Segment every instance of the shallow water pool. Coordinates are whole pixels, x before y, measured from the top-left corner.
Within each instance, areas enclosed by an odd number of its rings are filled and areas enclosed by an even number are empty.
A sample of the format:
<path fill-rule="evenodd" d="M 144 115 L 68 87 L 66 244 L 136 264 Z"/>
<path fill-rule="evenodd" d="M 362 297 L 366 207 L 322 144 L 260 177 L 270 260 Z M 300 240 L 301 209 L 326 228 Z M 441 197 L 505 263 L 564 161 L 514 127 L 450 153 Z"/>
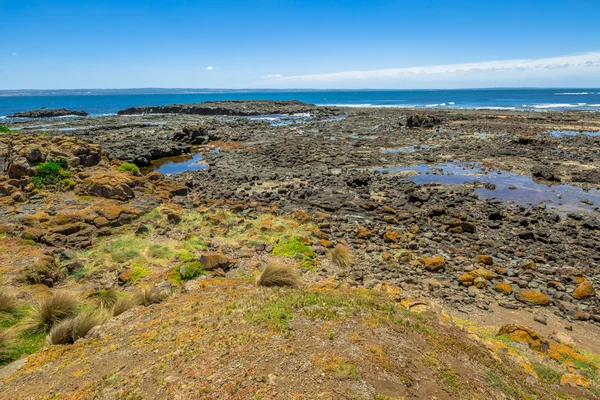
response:
<path fill-rule="evenodd" d="M 579 187 L 567 184 L 553 184 L 536 181 L 531 177 L 508 172 L 482 168 L 479 164 L 458 162 L 433 165 L 422 164 L 417 166 L 384 168 L 375 170 L 376 173 L 396 173 L 413 174 L 407 177 L 418 184 L 425 184 L 429 183 L 451 185 L 458 185 L 468 183 L 476 184 L 475 192 L 483 199 L 494 198 L 507 202 L 523 205 L 534 205 L 543 204 L 563 215 L 574 212 L 594 212 L 600 204 L 600 191 L 595 189 L 585 190 Z"/>

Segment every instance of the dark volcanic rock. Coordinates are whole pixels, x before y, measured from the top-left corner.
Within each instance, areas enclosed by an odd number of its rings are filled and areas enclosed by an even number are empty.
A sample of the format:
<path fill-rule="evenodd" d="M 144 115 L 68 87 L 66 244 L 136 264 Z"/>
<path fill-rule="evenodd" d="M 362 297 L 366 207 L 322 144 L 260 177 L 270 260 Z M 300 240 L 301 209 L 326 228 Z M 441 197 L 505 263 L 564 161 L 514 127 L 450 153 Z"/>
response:
<path fill-rule="evenodd" d="M 406 126 L 411 127 L 432 127 L 441 123 L 441 119 L 437 117 L 429 115 L 421 114 L 414 114 L 407 117 Z"/>
<path fill-rule="evenodd" d="M 546 165 L 537 165 L 532 168 L 532 174 L 534 177 L 543 179 L 549 181 L 553 181 L 560 182 L 561 180 L 552 166 Z"/>
<path fill-rule="evenodd" d="M 16 113 L 8 117 L 15 118 L 46 118 L 68 116 L 80 116 L 84 117 L 90 115 L 84 111 L 78 111 L 70 110 L 63 108 L 58 109 L 48 109 L 32 110 L 21 112 Z"/>
<path fill-rule="evenodd" d="M 221 102 L 209 102 L 190 104 L 175 104 L 163 106 L 153 106 L 133 107 L 118 111 L 118 115 L 164 114 L 182 114 L 205 115 L 228 116 L 251 116 L 281 114 L 288 114 L 309 113 L 317 115 L 336 115 L 340 113 L 337 109 L 322 107 L 296 101 L 223 101 Z"/>

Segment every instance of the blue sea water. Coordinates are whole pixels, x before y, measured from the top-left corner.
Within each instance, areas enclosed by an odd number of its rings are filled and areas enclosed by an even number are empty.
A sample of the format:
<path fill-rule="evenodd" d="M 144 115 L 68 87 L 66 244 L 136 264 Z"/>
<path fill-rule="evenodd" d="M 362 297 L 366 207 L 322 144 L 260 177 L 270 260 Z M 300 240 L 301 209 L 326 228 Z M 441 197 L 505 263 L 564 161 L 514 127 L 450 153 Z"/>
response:
<path fill-rule="evenodd" d="M 113 94 L 90 90 L 87 94 L 67 95 L 9 95 L 0 93 L 0 120 L 16 112 L 43 108 L 63 108 L 86 111 L 92 115 L 109 115 L 128 107 L 166 105 L 176 103 L 192 103 L 223 100 L 294 100 L 321 105 L 377 107 L 434 108 L 473 108 L 519 110 L 581 110 L 600 111 L 600 89 L 471 89 L 469 90 L 357 90 L 283 91 L 245 91 L 208 90 L 204 92 L 185 93 L 149 94 Z"/>

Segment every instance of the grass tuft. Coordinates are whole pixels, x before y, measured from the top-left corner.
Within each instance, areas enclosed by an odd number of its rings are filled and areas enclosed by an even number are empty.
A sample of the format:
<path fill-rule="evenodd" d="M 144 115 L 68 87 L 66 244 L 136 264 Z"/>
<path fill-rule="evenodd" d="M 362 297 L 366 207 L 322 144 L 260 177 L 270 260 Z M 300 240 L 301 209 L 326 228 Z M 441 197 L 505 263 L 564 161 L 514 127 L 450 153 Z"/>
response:
<path fill-rule="evenodd" d="M 0 313 L 6 313 L 10 314 L 15 312 L 18 306 L 18 302 L 14 296 L 10 293 L 3 289 L 0 289 Z"/>
<path fill-rule="evenodd" d="M 46 330 L 50 329 L 51 326 L 60 321 L 73 315 L 78 305 L 78 301 L 72 293 L 64 291 L 57 291 L 42 301 L 33 311 L 31 327 Z"/>
<path fill-rule="evenodd" d="M 300 282 L 299 274 L 294 266 L 271 260 L 259 277 L 257 283 L 258 286 L 271 287 L 291 287 L 295 288 L 299 286 Z"/>
<path fill-rule="evenodd" d="M 333 249 L 329 251 L 327 255 L 328 259 L 336 265 L 340 267 L 347 268 L 352 265 L 354 261 L 354 257 L 349 248 L 342 244 L 337 244 Z"/>

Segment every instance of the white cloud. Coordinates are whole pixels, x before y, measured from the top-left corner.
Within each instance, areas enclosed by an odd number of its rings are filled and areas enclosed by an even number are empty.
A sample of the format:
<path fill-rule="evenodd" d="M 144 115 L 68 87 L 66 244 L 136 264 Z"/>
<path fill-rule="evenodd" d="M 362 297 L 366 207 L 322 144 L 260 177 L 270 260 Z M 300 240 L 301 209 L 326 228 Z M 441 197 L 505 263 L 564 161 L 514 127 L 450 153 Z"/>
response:
<path fill-rule="evenodd" d="M 17 54 L 18 53 L 14 52 L 13 51 L 12 56 L 17 56 Z"/>
<path fill-rule="evenodd" d="M 211 71 L 213 70 L 213 67 L 212 66 L 208 66 L 207 68 L 206 66 L 206 70 Z"/>
<path fill-rule="evenodd" d="M 600 71 L 600 52 L 591 52 L 583 54 L 537 59 L 523 59 L 456 64 L 403 68 L 340 72 L 283 77 L 267 76 L 272 79 L 270 83 L 282 87 L 309 87 L 313 88 L 330 87 L 392 87 L 396 88 L 407 87 L 463 87 L 515 85 L 533 86 L 537 84 L 550 84 L 561 79 L 571 81 L 580 78 L 595 80 L 597 85 Z"/>
<path fill-rule="evenodd" d="M 269 74 L 267 75 L 261 76 L 262 79 L 266 79 L 281 78 L 284 76 L 280 74 Z"/>

